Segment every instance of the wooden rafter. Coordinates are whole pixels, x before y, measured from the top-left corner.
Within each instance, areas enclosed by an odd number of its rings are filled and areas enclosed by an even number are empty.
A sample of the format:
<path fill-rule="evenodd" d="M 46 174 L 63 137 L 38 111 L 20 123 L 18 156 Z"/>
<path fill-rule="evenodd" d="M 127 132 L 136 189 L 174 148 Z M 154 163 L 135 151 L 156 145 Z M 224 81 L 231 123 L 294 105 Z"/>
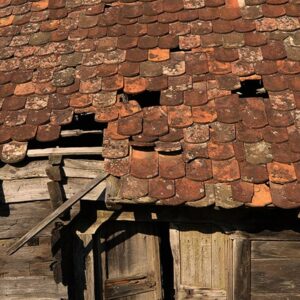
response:
<path fill-rule="evenodd" d="M 91 190 L 108 176 L 106 173 L 100 173 L 99 175 L 88 184 L 80 191 L 66 201 L 59 207 L 39 223 L 23 236 L 15 243 L 8 249 L 8 254 L 10 255 L 17 251 L 20 248 L 33 237 L 41 231 L 48 225 L 68 209 L 71 207 L 85 195 Z"/>

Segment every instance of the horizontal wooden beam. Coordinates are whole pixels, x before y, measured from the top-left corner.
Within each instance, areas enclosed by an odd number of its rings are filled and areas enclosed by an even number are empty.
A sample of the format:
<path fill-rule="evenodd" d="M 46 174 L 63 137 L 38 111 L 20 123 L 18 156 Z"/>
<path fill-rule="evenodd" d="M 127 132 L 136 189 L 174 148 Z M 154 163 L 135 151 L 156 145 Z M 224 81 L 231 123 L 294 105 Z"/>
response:
<path fill-rule="evenodd" d="M 55 148 L 35 149 L 29 149 L 27 152 L 27 156 L 30 157 L 46 157 L 53 154 L 58 155 L 72 156 L 79 155 L 100 155 L 101 157 L 103 147 L 69 147 L 67 148 Z"/>
<path fill-rule="evenodd" d="M 74 137 L 89 134 L 102 134 L 103 131 L 101 130 L 85 130 L 76 129 L 72 130 L 64 130 L 60 132 L 61 137 Z"/>
<path fill-rule="evenodd" d="M 92 189 L 107 177 L 109 175 L 106 173 L 102 173 L 94 179 L 81 190 L 69 199 L 63 203 L 63 204 L 44 219 L 22 237 L 8 249 L 8 254 L 10 255 L 17 251 L 20 248 L 33 237 L 41 231 L 48 225 L 68 209 L 71 207 L 85 195 Z"/>

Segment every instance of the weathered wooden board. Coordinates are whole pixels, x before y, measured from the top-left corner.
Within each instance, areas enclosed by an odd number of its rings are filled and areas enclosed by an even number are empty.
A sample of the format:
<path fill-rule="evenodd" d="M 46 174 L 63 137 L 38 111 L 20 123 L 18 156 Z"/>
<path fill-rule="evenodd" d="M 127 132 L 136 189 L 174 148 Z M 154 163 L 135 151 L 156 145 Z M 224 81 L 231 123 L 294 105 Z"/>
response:
<path fill-rule="evenodd" d="M 0 168 L 0 180 L 12 180 L 16 179 L 37 178 L 48 178 L 45 170 L 49 165 L 47 160 L 38 160 L 36 161 L 32 161 L 26 164 L 22 164 L 15 166 L 10 165 L 6 164 Z M 104 166 L 104 160 L 89 160 L 77 159 L 79 160 L 71 159 L 63 159 L 63 171 L 66 177 L 85 178 L 93 178 L 98 175 L 100 170 L 103 170 Z"/>
<path fill-rule="evenodd" d="M 36 202 L 18 203 L 14 204 L 10 204 L 9 207 L 0 204 L 0 239 L 6 239 L 10 238 L 19 237 L 27 231 L 31 229 L 34 225 L 40 221 L 45 217 L 51 212 L 51 205 L 49 201 L 34 201 Z M 44 231 L 39 235 L 50 235 L 51 226 Z M 7 214 L 4 213 L 7 212 Z"/>
<path fill-rule="evenodd" d="M 0 278 L 0 299 L 9 299 L 9 297 L 22 297 L 23 300 L 30 297 L 34 297 L 39 299 L 55 297 L 58 299 L 63 298 L 67 299 L 67 294 L 66 289 L 63 285 L 55 283 L 52 277 L 46 276 L 18 276 L 16 277 Z"/>
<path fill-rule="evenodd" d="M 264 294 L 253 293 L 252 295 L 251 293 L 251 300 L 299 300 L 300 298 L 300 293 L 296 294 L 295 293 L 291 294 L 287 293 L 283 294 L 277 293 L 269 293 L 264 295 Z"/>
<path fill-rule="evenodd" d="M 15 180 L 3 181 L 2 186 L 3 191 L 0 200 L 4 203 L 13 203 L 33 201 L 40 200 L 49 200 L 49 194 L 47 186 L 47 182 L 50 180 L 46 178 L 32 178 L 23 180 L 17 179 Z M 69 178 L 66 185 L 65 183 L 63 186 L 67 198 L 69 198 L 80 190 L 82 186 L 86 185 L 90 180 L 86 178 Z M 105 182 L 101 182 L 101 183 L 81 199 L 86 200 L 98 200 L 100 196 L 105 188 Z M 98 175 L 101 173 L 99 171 Z"/>
<path fill-rule="evenodd" d="M 107 173 L 103 173 L 102 173 L 94 179 L 90 180 L 85 186 L 67 200 L 59 207 L 50 214 L 40 222 L 24 235 L 15 243 L 9 248 L 8 253 L 11 255 L 21 247 L 33 237 L 35 236 L 51 223 L 58 217 L 72 207 L 76 203 L 86 195 L 108 176 Z"/>
<path fill-rule="evenodd" d="M 233 291 L 232 290 L 234 300 L 250 300 L 250 294 L 251 288 L 250 284 L 251 262 L 251 241 L 246 239 L 238 238 L 233 240 L 233 246 L 232 244 L 233 250 L 232 255 L 233 261 L 232 263 Z"/>
<path fill-rule="evenodd" d="M 176 299 L 227 299 L 228 253 L 228 245 L 229 241 L 228 236 L 219 231 L 210 224 L 195 225 L 183 224 L 171 224 L 170 233 L 170 241 L 172 250 L 174 266 L 174 280 L 176 292 Z"/>
<path fill-rule="evenodd" d="M 300 288 L 300 259 L 251 259 L 251 292 L 259 293 L 260 292 L 265 294 L 270 293 L 294 293 L 299 294 Z"/>
<path fill-rule="evenodd" d="M 256 259 L 263 258 L 296 258 L 300 259 L 300 241 L 252 241 L 251 244 L 251 258 L 258 258 Z"/>
<path fill-rule="evenodd" d="M 80 155 L 97 155 L 101 156 L 102 151 L 103 147 L 70 147 L 66 148 L 55 148 L 35 149 L 29 149 L 27 152 L 27 156 L 30 157 L 43 157 L 48 156 L 53 154 L 62 155 L 75 155 L 73 156 Z"/>
<path fill-rule="evenodd" d="M 104 289 L 105 299 L 149 300 L 156 299 L 162 299 L 160 271 L 160 264 L 158 244 L 158 237 L 154 234 L 154 225 L 143 223 L 122 223 L 110 222 L 106 224 L 104 236 L 99 236 L 100 242 L 104 242 L 106 251 L 102 253 L 101 257 L 102 265 L 102 271 L 105 288 Z"/>

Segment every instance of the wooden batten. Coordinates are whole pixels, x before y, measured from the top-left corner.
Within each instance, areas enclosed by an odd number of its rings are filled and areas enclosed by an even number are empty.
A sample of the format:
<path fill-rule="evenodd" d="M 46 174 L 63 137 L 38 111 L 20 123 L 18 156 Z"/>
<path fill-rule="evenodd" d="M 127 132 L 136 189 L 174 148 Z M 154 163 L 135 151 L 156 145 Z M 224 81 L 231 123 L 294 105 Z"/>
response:
<path fill-rule="evenodd" d="M 67 148 L 55 148 L 35 149 L 29 149 L 27 152 L 27 156 L 30 157 L 47 157 L 54 154 L 59 155 L 69 156 L 90 155 L 101 155 L 102 151 L 102 147 L 69 147 Z"/>

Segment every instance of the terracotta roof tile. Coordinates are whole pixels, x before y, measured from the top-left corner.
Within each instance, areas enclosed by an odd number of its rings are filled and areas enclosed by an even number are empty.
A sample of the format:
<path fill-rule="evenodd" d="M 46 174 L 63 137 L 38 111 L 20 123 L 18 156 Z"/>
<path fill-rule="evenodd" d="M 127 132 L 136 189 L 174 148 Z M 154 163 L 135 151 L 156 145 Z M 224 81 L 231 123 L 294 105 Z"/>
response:
<path fill-rule="evenodd" d="M 232 196 L 233 200 L 238 201 L 245 203 L 249 203 L 253 201 L 254 191 L 254 184 L 242 181 L 237 181 L 239 182 L 235 182 L 231 185 L 232 191 Z"/>
<path fill-rule="evenodd" d="M 164 178 L 167 179 L 175 179 L 180 178 L 185 176 L 185 165 L 182 159 L 181 155 L 163 154 L 159 154 L 159 175 Z"/>
<path fill-rule="evenodd" d="M 133 149 L 131 155 L 131 161 L 130 174 L 135 177 L 140 178 L 150 178 L 154 177 L 159 174 L 158 173 L 158 156 L 157 152 L 151 151 L 142 151 L 135 149 Z"/>
<path fill-rule="evenodd" d="M 175 195 L 175 191 L 174 180 L 170 180 L 158 177 L 149 180 L 149 196 L 158 199 L 164 199 L 173 197 Z"/>
<path fill-rule="evenodd" d="M 35 138 L 41 141 L 51 141 L 59 138 L 60 126 L 71 123 L 74 113 L 94 113 L 96 122 L 108 123 L 104 133 L 103 152 L 107 172 L 121 178 L 124 193 L 120 196 L 139 202 L 138 197 L 147 197 L 149 184 L 151 201 L 159 200 L 159 204 L 179 205 L 184 204 L 199 207 L 215 204 L 224 207 L 237 207 L 245 203 L 250 206 L 264 206 L 271 203 L 280 207 L 297 207 L 298 186 L 294 181 L 300 178 L 299 154 L 300 102 L 300 62 L 299 8 L 296 3 L 285 0 L 246 0 L 244 7 L 237 7 L 235 1 L 213 0 L 183 0 L 123 1 L 119 3 L 88 1 L 41 0 L 32 2 L 18 1 L 2 1 L 0 5 L 0 46 L 3 50 L 0 54 L 0 124 L 0 158 L 6 162 L 17 162 L 25 156 L 27 143 L 18 144 L 10 141 L 26 142 Z M 240 94 L 239 87 L 247 85 L 250 80 L 258 80 L 266 91 L 264 98 Z M 153 92 L 153 102 L 143 103 L 143 92 L 147 95 Z M 136 163 L 138 152 L 145 154 L 141 160 L 145 168 Z M 138 177 L 148 177 L 152 179 L 139 181 Z M 139 183 L 143 186 L 140 190 L 134 190 Z M 270 180 L 270 188 L 265 185 Z M 203 183 L 208 180 L 214 184 Z M 133 175 L 128 177 L 130 169 Z"/>
<path fill-rule="evenodd" d="M 232 181 L 236 180 L 240 178 L 240 171 L 238 162 L 234 159 L 229 160 L 219 161 L 213 160 L 212 162 L 212 166 L 213 174 L 214 178 L 222 182 Z"/>
<path fill-rule="evenodd" d="M 48 124 L 44 125 L 42 125 L 38 126 L 37 134 L 36 135 L 36 139 L 41 142 L 46 142 L 53 141 L 58 139 L 60 134 L 60 126 L 56 125 Z"/>
<path fill-rule="evenodd" d="M 191 179 L 193 180 L 200 181 L 204 181 L 212 178 L 213 176 L 212 171 L 211 160 L 207 159 L 203 159 L 197 158 L 186 164 L 186 176 Z"/>
<path fill-rule="evenodd" d="M 292 164 L 273 162 L 274 163 L 269 163 L 267 166 L 270 180 L 275 183 L 279 183 L 281 184 L 294 181 L 296 180 L 296 175 L 294 167 Z"/>
<path fill-rule="evenodd" d="M 149 180 L 136 178 L 128 175 L 129 176 L 124 176 L 121 178 L 120 189 L 120 196 L 126 199 L 133 199 L 142 197 L 147 195 L 149 187 L 148 186 L 148 181 Z"/>

